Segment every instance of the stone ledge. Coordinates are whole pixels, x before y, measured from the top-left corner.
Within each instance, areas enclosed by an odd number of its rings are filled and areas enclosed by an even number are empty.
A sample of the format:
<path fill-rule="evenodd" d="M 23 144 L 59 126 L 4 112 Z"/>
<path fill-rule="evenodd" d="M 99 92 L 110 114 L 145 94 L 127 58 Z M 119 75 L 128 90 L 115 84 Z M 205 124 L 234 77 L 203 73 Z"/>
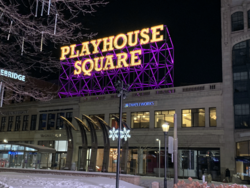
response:
<path fill-rule="evenodd" d="M 57 170 L 49 170 L 31 169 L 25 169 L 7 168 L 0 168 L 0 172 L 7 172 L 26 173 L 31 173 L 44 174 L 63 175 L 75 176 L 88 177 L 105 177 L 114 179 L 116 178 L 116 174 L 115 173 L 111 173 L 93 172 L 87 172 L 75 171 Z M 124 174 L 120 174 L 120 178 L 119 179 L 124 181 L 135 185 L 139 185 L 140 181 L 140 176 L 130 175 Z"/>

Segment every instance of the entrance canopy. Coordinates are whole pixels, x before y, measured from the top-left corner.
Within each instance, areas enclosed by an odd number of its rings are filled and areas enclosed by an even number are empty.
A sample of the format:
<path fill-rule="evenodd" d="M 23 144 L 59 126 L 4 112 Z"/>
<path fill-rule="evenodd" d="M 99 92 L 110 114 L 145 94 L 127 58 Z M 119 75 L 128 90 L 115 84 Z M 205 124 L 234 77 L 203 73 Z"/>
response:
<path fill-rule="evenodd" d="M 56 153 L 56 150 L 53 148 L 46 147 L 38 145 L 22 143 L 17 143 L 19 144 L 0 144 L 0 151 L 26 151 L 33 152 L 31 151 L 42 153 Z"/>

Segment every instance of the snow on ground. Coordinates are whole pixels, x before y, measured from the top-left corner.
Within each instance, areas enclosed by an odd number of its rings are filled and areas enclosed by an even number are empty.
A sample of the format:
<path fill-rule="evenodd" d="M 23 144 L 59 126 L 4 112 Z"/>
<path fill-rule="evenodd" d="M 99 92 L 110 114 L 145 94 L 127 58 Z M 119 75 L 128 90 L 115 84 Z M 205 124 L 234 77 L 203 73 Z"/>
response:
<path fill-rule="evenodd" d="M 63 175 L 41 174 L 23 173 L 5 172 L 0 172 L 0 188 L 115 188 L 115 179 L 100 177 L 86 177 L 70 176 Z M 119 188 L 140 188 L 142 187 L 138 186 L 120 180 Z"/>

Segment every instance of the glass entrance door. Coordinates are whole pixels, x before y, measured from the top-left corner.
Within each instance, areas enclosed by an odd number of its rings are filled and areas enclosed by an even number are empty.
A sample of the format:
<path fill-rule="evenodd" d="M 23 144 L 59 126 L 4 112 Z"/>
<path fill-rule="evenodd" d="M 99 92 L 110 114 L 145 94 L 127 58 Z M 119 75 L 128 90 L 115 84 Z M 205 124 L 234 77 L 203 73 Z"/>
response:
<path fill-rule="evenodd" d="M 67 153 L 57 153 L 56 152 L 55 157 L 54 169 L 60 170 L 64 169 L 66 162 Z"/>

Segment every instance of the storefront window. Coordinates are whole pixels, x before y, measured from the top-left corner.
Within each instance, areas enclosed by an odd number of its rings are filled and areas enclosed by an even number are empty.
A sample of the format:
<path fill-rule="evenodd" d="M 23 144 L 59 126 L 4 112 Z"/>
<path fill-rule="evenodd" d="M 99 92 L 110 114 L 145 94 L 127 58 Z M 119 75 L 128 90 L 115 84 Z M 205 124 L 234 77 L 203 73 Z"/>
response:
<path fill-rule="evenodd" d="M 45 130 L 46 129 L 47 115 L 48 114 L 40 114 L 39 125 L 39 130 Z"/>
<path fill-rule="evenodd" d="M 36 125 L 37 115 L 32 115 L 31 118 L 30 130 L 36 130 Z"/>
<path fill-rule="evenodd" d="M 205 127 L 205 109 L 184 109 L 186 110 L 182 110 L 182 127 Z"/>
<path fill-rule="evenodd" d="M 55 147 L 56 151 L 65 152 L 67 152 L 68 146 L 68 141 L 64 140 L 59 140 L 61 141 L 55 141 Z"/>
<path fill-rule="evenodd" d="M 27 131 L 28 129 L 28 118 L 29 116 L 28 115 L 24 115 L 23 118 L 23 124 L 22 129 L 23 131 Z"/>
<path fill-rule="evenodd" d="M 66 119 L 71 122 L 72 122 L 72 112 L 66 112 Z"/>
<path fill-rule="evenodd" d="M 47 130 L 54 130 L 55 128 L 55 114 L 49 113 L 48 115 L 48 119 Z"/>
<path fill-rule="evenodd" d="M 21 119 L 21 117 L 20 116 L 16 116 L 15 127 L 15 131 L 20 131 Z"/>
<path fill-rule="evenodd" d="M 209 108 L 209 112 L 210 116 L 209 115 L 210 119 L 209 117 L 210 126 L 212 127 L 216 127 L 217 125 L 217 117 L 216 108 Z"/>
<path fill-rule="evenodd" d="M 13 122 L 14 117 L 13 116 L 9 116 L 8 121 L 8 127 L 7 131 L 11 131 L 12 130 Z"/>
<path fill-rule="evenodd" d="M 63 120 L 59 117 L 62 116 L 64 117 L 64 113 L 62 112 L 58 113 L 57 114 L 57 118 L 56 129 L 63 129 Z"/>
<path fill-rule="evenodd" d="M 170 110 L 166 111 L 155 111 L 155 127 L 157 128 L 161 128 L 163 123 L 166 122 L 168 122 L 170 126 L 170 127 L 174 127 L 174 117 L 175 111 L 173 110 Z"/>
<path fill-rule="evenodd" d="M 131 128 L 149 128 L 150 118 L 150 113 L 148 112 L 132 112 L 131 115 Z"/>
<path fill-rule="evenodd" d="M 110 126 L 115 128 L 116 130 L 119 126 L 116 120 L 113 116 L 115 116 L 119 118 L 119 114 L 110 114 L 109 117 L 110 125 L 109 123 Z M 127 114 L 125 113 L 123 113 L 122 116 L 122 121 L 125 122 L 126 122 L 127 118 Z"/>
<path fill-rule="evenodd" d="M 1 132 L 5 131 L 6 121 L 6 117 L 2 117 L 1 122 Z"/>

